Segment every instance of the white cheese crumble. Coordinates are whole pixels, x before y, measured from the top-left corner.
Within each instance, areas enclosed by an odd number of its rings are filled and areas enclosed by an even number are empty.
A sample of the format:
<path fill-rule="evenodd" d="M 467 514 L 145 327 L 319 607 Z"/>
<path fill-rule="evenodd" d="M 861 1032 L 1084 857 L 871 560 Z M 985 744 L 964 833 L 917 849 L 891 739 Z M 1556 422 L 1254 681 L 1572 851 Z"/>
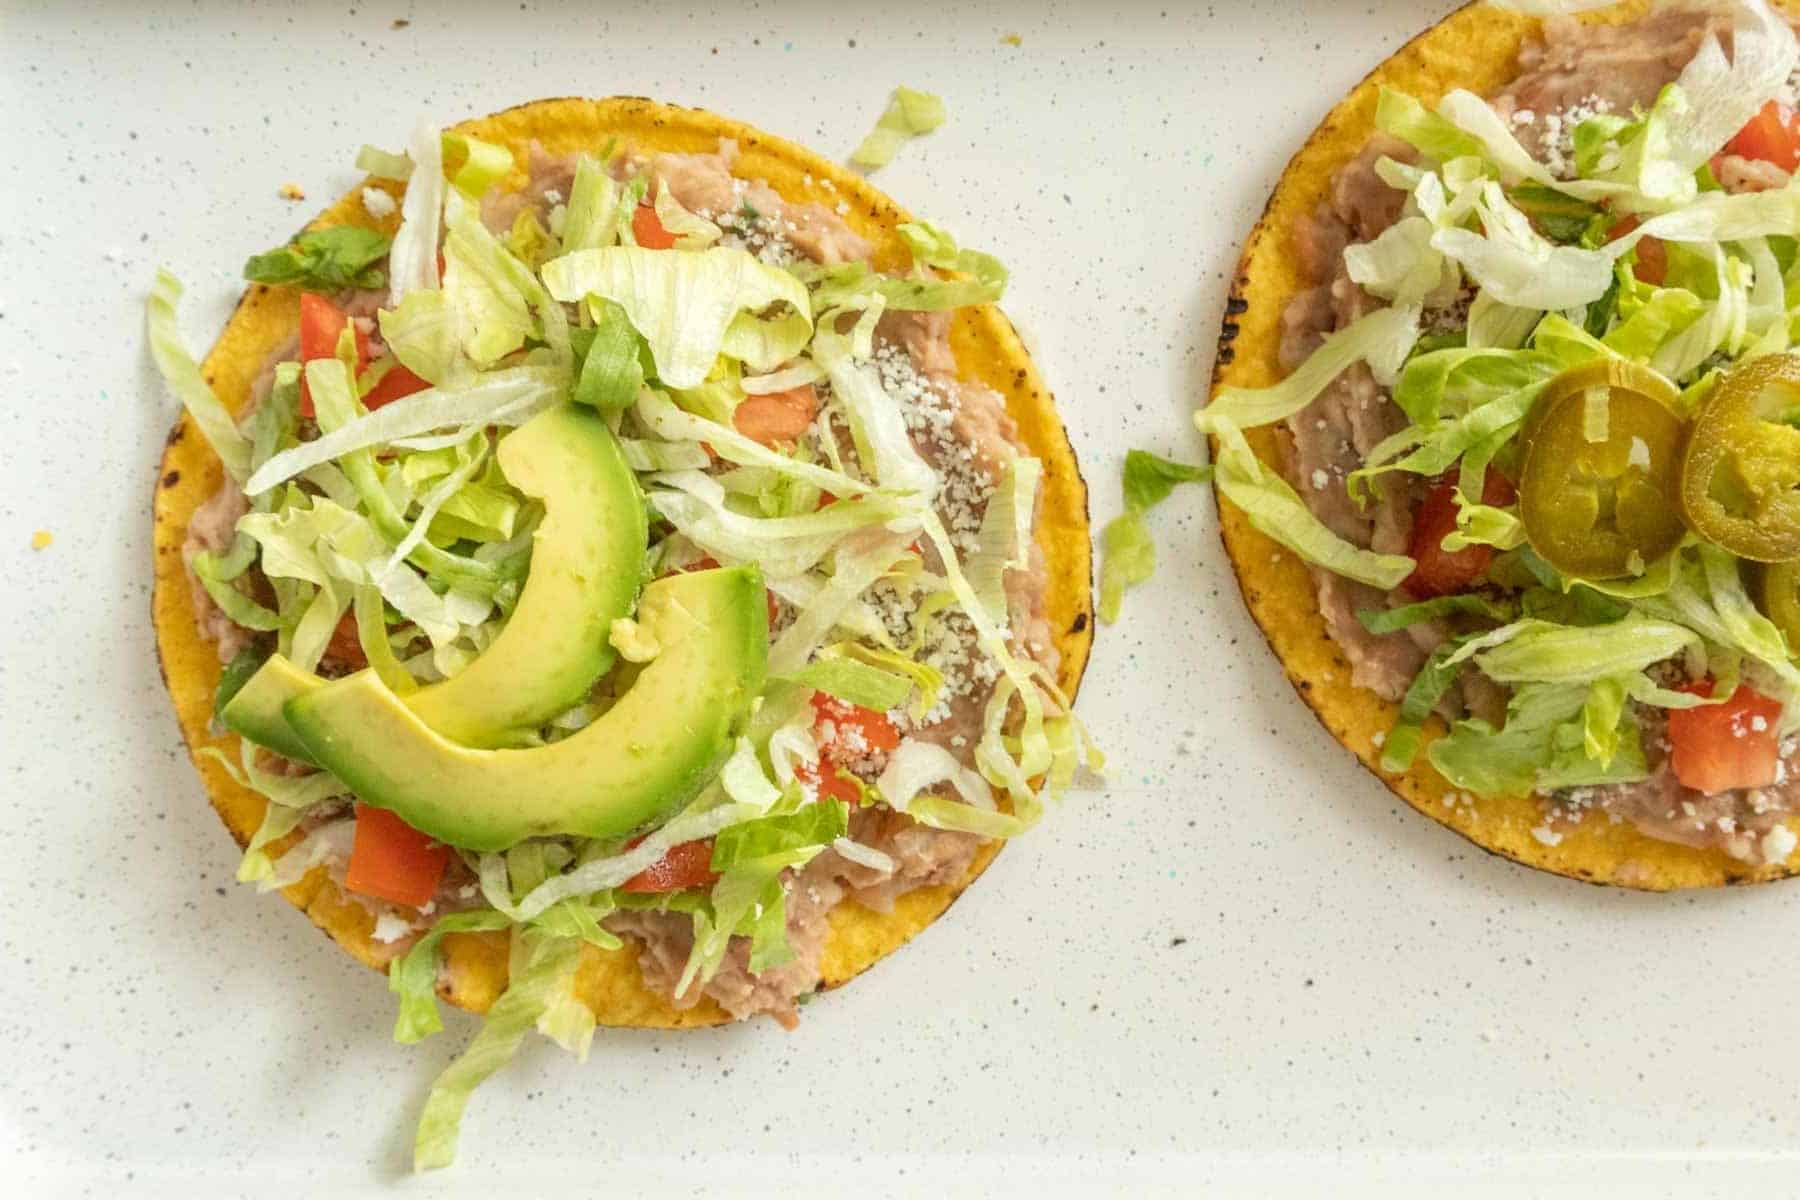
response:
<path fill-rule="evenodd" d="M 1538 124 L 1541 131 L 1539 156 L 1551 173 L 1560 179 L 1574 178 L 1576 171 L 1573 154 L 1574 131 L 1582 124 L 1595 116 L 1612 111 L 1611 102 L 1595 94 L 1591 94 L 1560 111 L 1547 112 L 1521 123 L 1519 117 L 1530 110 L 1523 110 L 1514 116 L 1515 124 L 1525 125 Z"/>
<path fill-rule="evenodd" d="M 1535 839 L 1546 846 L 1555 847 L 1562 842 L 1564 835 L 1553 830 L 1547 824 L 1532 828 L 1530 832 Z"/>
<path fill-rule="evenodd" d="M 378 219 L 390 216 L 397 211 L 397 204 L 393 197 L 383 189 L 367 185 L 361 192 L 361 201 L 365 210 L 369 215 Z"/>
<path fill-rule="evenodd" d="M 749 185 L 745 180 L 733 178 L 730 183 L 734 207 L 728 212 L 697 211 L 696 215 L 713 222 L 724 232 L 719 245 L 744 249 L 767 265 L 785 268 L 802 257 L 786 236 L 797 228 L 791 220 L 759 212 L 745 200 Z"/>
<path fill-rule="evenodd" d="M 1772 864 L 1781 864 L 1786 862 L 1800 841 L 1795 834 L 1784 825 L 1777 825 L 1762 837 L 1759 844 L 1760 853 L 1765 862 Z"/>
<path fill-rule="evenodd" d="M 955 424 L 960 408 L 960 396 L 920 374 L 904 349 L 885 344 L 877 346 L 872 358 L 884 390 L 896 402 L 914 442 L 943 480 L 936 507 L 960 556 L 973 553 L 978 546 L 981 521 L 993 488 L 968 438 L 956 431 Z"/>
<path fill-rule="evenodd" d="M 391 944 L 404 938 L 412 932 L 413 926 L 410 921 L 391 912 L 383 912 L 377 918 L 371 935 L 375 941 L 385 944 Z"/>

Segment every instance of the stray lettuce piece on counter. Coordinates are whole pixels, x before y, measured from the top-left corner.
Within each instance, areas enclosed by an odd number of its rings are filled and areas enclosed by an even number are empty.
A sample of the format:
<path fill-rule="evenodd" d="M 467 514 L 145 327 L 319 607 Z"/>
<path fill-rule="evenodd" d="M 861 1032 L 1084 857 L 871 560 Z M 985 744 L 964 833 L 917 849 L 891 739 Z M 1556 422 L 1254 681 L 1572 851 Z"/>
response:
<path fill-rule="evenodd" d="M 1127 508 L 1142 513 L 1165 500 L 1179 483 L 1205 482 L 1211 479 L 1211 467 L 1178 463 L 1141 450 L 1132 450 L 1127 453 L 1122 479 L 1122 491 Z"/>
<path fill-rule="evenodd" d="M 907 140 L 936 129 L 943 123 L 946 114 L 942 99 L 935 95 L 900 86 L 894 90 L 887 107 L 875 126 L 850 155 L 851 163 L 873 170 L 885 166 Z"/>
<path fill-rule="evenodd" d="M 384 234 L 357 226 L 345 225 L 303 232 L 292 242 L 247 260 L 243 274 L 250 281 L 276 285 L 293 285 L 321 291 L 338 291 L 348 288 L 380 288 L 388 280 L 381 262 L 388 252 L 391 240 Z"/>
<path fill-rule="evenodd" d="M 1100 619 L 1109 624 L 1117 621 L 1124 592 L 1151 577 L 1155 566 L 1154 544 L 1144 513 L 1168 497 L 1179 483 L 1209 481 L 1213 475 L 1211 466 L 1193 466 L 1172 461 L 1135 448 L 1127 453 L 1122 480 L 1125 512 L 1110 522 L 1102 532 L 1103 563 L 1101 577 Z"/>

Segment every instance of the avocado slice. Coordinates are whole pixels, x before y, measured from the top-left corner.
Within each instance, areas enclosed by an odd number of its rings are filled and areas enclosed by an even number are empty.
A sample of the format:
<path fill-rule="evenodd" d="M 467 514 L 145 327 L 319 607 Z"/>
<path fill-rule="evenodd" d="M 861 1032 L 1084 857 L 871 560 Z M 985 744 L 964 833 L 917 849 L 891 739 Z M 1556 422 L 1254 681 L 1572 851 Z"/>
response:
<path fill-rule="evenodd" d="M 291 699 L 322 687 L 326 681 L 298 667 L 279 653 L 270 655 L 219 712 L 220 722 L 248 740 L 298 762 L 313 764 L 311 755 L 289 727 L 283 713 L 283 706 Z"/>
<path fill-rule="evenodd" d="M 531 567 L 514 612 L 496 640 L 459 675 L 410 693 L 404 700 L 430 726 L 451 740 L 474 746 L 506 746 L 582 701 L 617 658 L 610 642 L 611 622 L 630 614 L 641 580 L 647 544 L 647 521 L 642 495 L 617 439 L 594 409 L 566 404 L 538 415 L 502 440 L 496 454 L 509 482 L 546 505 L 546 516 L 535 533 Z M 246 738 L 299 762 L 313 761 L 286 725 L 281 710 L 286 701 L 324 683 L 278 654 L 271 656 L 219 713 L 224 724 Z"/>
<path fill-rule="evenodd" d="M 549 835 L 616 837 L 653 821 L 698 795 L 721 764 L 765 679 L 768 635 L 764 585 L 758 569 L 742 566 L 666 577 L 645 588 L 636 619 L 661 649 L 605 714 L 569 738 L 546 746 L 520 749 L 480 749 L 459 745 L 435 731 L 370 670 L 327 684 L 286 702 L 285 720 L 319 764 L 335 773 L 366 803 L 392 810 L 410 825 L 445 843 L 479 852 L 503 850 L 529 837 Z"/>
<path fill-rule="evenodd" d="M 404 701 L 426 724 L 450 740 L 479 748 L 516 744 L 520 732 L 534 730 L 582 701 L 617 658 L 609 640 L 612 621 L 630 615 L 641 584 L 647 545 L 647 521 L 642 494 L 617 438 L 596 410 L 569 403 L 536 416 L 500 441 L 496 458 L 511 484 L 545 504 L 546 516 L 535 533 L 529 573 L 515 609 L 499 636 L 462 673 L 409 694 Z"/>

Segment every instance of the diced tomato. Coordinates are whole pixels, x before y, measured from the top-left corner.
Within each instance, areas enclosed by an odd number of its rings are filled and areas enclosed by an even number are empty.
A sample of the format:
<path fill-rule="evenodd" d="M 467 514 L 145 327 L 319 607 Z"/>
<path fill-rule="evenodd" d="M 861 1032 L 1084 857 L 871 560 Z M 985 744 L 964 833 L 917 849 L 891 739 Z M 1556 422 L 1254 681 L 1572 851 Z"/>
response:
<path fill-rule="evenodd" d="M 1780 750 L 1777 728 L 1782 710 L 1781 704 L 1742 684 L 1724 703 L 1669 711 L 1668 726 L 1672 768 L 1681 785 L 1709 794 L 1738 789 L 1770 786 L 1777 779 Z M 1701 696 L 1712 696 L 1712 681 L 1684 686 L 1678 690 Z"/>
<path fill-rule="evenodd" d="M 1668 264 L 1666 248 L 1662 240 L 1647 235 L 1636 244 L 1637 257 L 1633 269 L 1634 276 L 1643 282 L 1655 287 L 1663 286 L 1667 276 Z"/>
<path fill-rule="evenodd" d="M 676 238 L 663 226 L 651 204 L 639 204 L 634 210 L 632 218 L 633 235 L 638 245 L 645 249 L 662 250 L 672 248 Z"/>
<path fill-rule="evenodd" d="M 802 764 L 795 768 L 796 776 L 814 787 L 820 800 L 837 799 L 854 806 L 860 801 L 861 793 L 857 785 L 847 773 L 827 763 L 822 763 L 818 769 Z"/>
<path fill-rule="evenodd" d="M 816 714 L 815 727 L 824 732 L 827 725 L 829 730 L 823 741 L 822 752 L 827 760 L 838 761 L 860 757 L 871 751 L 891 752 L 899 745 L 900 737 L 898 729 L 884 713 L 848 703 L 822 692 L 814 692 L 812 702 Z"/>
<path fill-rule="evenodd" d="M 1770 99 L 1725 146 L 1725 153 L 1768 162 L 1788 172 L 1793 172 L 1800 167 L 1800 115 L 1793 107 Z"/>
<path fill-rule="evenodd" d="M 1493 547 L 1477 545 L 1454 551 L 1443 550 L 1442 540 L 1456 529 L 1457 507 L 1456 503 L 1457 477 L 1450 475 L 1438 479 L 1414 515 L 1409 552 L 1416 562 L 1415 572 L 1401 585 L 1416 597 L 1429 598 L 1463 592 L 1488 568 L 1493 556 Z M 1512 483 L 1504 476 L 1490 469 L 1484 481 L 1482 503 L 1500 507 L 1512 503 L 1516 496 Z"/>
<path fill-rule="evenodd" d="M 386 371 L 375 385 L 363 398 L 364 407 L 372 411 L 390 402 L 427 389 L 432 385 L 404 366 L 396 362 Z"/>
<path fill-rule="evenodd" d="M 419 908 L 434 897 L 451 854 L 449 847 L 436 843 L 389 811 L 357 803 L 353 845 L 344 883 L 351 891 Z"/>
<path fill-rule="evenodd" d="M 335 627 L 325 650 L 325 656 L 353 669 L 360 669 L 367 666 L 367 660 L 362 647 L 354 614 L 347 611 Z"/>
<path fill-rule="evenodd" d="M 746 396 L 733 413 L 733 424 L 740 433 L 766 446 L 795 442 L 803 435 L 818 412 L 818 400 L 814 386 L 808 384 L 786 391 Z"/>
<path fill-rule="evenodd" d="M 1666 247 L 1660 239 L 1647 236 L 1638 241 L 1635 246 L 1636 258 L 1633 273 L 1637 279 L 1653 286 L 1662 286 L 1667 277 L 1667 258 Z M 1635 230 L 1641 222 L 1639 217 L 1633 215 L 1623 219 L 1610 230 L 1608 241 L 1618 240 Z"/>
<path fill-rule="evenodd" d="M 343 330 L 351 319 L 326 297 L 313 293 L 302 293 L 300 299 L 300 356 L 302 362 L 333 357 Z M 369 352 L 366 336 L 358 326 L 355 333 L 358 374 L 368 364 Z M 303 375 L 301 382 L 301 415 L 309 418 L 315 415 L 310 394 Z"/>
<path fill-rule="evenodd" d="M 706 556 L 679 569 L 681 573 L 719 568 L 720 564 L 710 556 Z M 768 622 L 772 627 L 777 620 L 780 602 L 773 592 L 766 590 L 765 594 L 768 618 Z"/>
<path fill-rule="evenodd" d="M 712 884 L 720 877 L 710 869 L 714 841 L 710 838 L 677 844 L 670 848 L 660 860 L 633 876 L 620 886 L 622 891 L 643 894 L 666 893 Z"/>

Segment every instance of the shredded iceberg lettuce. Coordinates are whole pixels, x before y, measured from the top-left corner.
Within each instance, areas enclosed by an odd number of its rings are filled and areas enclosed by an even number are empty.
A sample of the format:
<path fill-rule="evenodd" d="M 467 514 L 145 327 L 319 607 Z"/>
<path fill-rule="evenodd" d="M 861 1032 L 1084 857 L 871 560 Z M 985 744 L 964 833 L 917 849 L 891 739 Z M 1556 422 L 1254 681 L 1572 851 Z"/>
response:
<path fill-rule="evenodd" d="M 765 265 L 741 249 L 717 247 L 695 252 L 672 253 L 623 246 L 577 251 L 544 264 L 542 275 L 552 297 L 571 303 L 594 295 L 618 303 L 649 347 L 660 382 L 671 388 L 693 387 L 703 382 L 720 353 L 728 353 L 757 370 L 768 371 L 780 366 L 804 348 L 813 331 L 811 302 L 805 287 L 793 274 Z M 767 318 L 761 314 L 776 306 L 781 313 Z"/>
<path fill-rule="evenodd" d="M 198 365 L 182 344 L 178 324 L 178 306 L 184 289 L 170 272 L 159 268 L 147 307 L 147 331 L 152 356 L 166 385 L 186 409 L 233 479 L 242 484 L 249 475 L 251 444 L 202 376 Z"/>
<path fill-rule="evenodd" d="M 1417 312 L 1395 307 L 1381 307 L 1332 335 L 1299 367 L 1276 384 L 1260 389 L 1221 387 L 1209 403 L 1195 414 L 1195 423 L 1202 433 L 1217 434 L 1226 423 L 1240 429 L 1283 421 L 1309 404 L 1352 364 L 1402 360 L 1417 338 Z"/>
<path fill-rule="evenodd" d="M 436 993 L 442 940 L 452 933 L 491 931 L 507 928 L 511 922 L 504 914 L 489 909 L 443 915 L 406 953 L 391 960 L 388 967 L 389 989 L 398 997 L 399 1005 L 393 1039 L 403 1044 L 412 1044 L 441 1031 L 443 1026 L 437 1003 Z"/>
<path fill-rule="evenodd" d="M 1769 101 L 1784 93 L 1800 59 L 1800 50 L 1789 22 L 1762 0 L 1737 0 L 1732 5 L 1732 51 L 1728 59 L 1718 37 L 1708 35 L 1673 85 L 1685 97 L 1687 112 L 1669 128 L 1669 159 L 1691 175 L 1710 159 Z"/>
<path fill-rule="evenodd" d="M 507 147 L 465 135 L 446 132 L 440 136 L 440 152 L 443 158 L 443 167 L 457 191 L 472 199 L 477 199 L 513 171 L 514 164 L 511 152 Z"/>
<path fill-rule="evenodd" d="M 1219 452 L 1215 462 L 1215 481 L 1221 493 L 1245 513 L 1253 527 L 1308 561 L 1340 575 L 1386 590 L 1395 587 L 1415 570 L 1414 559 L 1401 555 L 1379 553 L 1352 545 L 1328 530 L 1282 478 L 1263 464 L 1236 428 L 1219 424 Z"/>
<path fill-rule="evenodd" d="M 466 386 L 447 389 L 432 388 L 399 399 L 365 415 L 356 415 L 311 441 L 297 444 L 273 456 L 245 481 L 245 492 L 253 497 L 309 470 L 359 451 L 443 430 L 453 431 L 448 445 L 466 440 L 469 427 L 518 426 L 564 397 L 568 374 L 548 366 L 516 366 L 480 373 Z"/>
<path fill-rule="evenodd" d="M 1526 216 L 1508 201 L 1499 183 L 1489 182 L 1482 186 L 1474 207 L 1485 233 L 1454 226 L 1434 232 L 1430 243 L 1462 266 L 1469 277 L 1497 302 L 1520 308 L 1542 310 L 1573 308 L 1601 297 L 1613 279 L 1612 259 L 1605 251 L 1555 244 L 1537 233 Z"/>
<path fill-rule="evenodd" d="M 853 704 L 879 712 L 895 709 L 905 703 L 912 691 L 912 682 L 908 677 L 853 658 L 841 657 L 821 657 L 788 675 L 789 680 L 828 694 Z"/>
<path fill-rule="evenodd" d="M 448 1166 L 454 1159 L 461 1118 L 474 1088 L 514 1058 L 526 1034 L 535 1026 L 579 965 L 582 943 L 574 939 L 536 936 L 515 931 L 514 967 L 506 989 L 490 1008 L 476 1036 L 463 1053 L 442 1071 L 433 1083 L 419 1121 L 414 1146 L 415 1171 Z"/>
<path fill-rule="evenodd" d="M 608 175 L 602 163 L 592 156 L 583 154 L 578 158 L 561 234 L 562 249 L 566 253 L 610 247 L 618 241 L 621 224 L 630 218 L 630 207 L 624 203 L 624 188 Z"/>
<path fill-rule="evenodd" d="M 443 384 L 449 381 L 459 362 L 456 317 L 443 290 L 432 289 L 410 291 L 395 307 L 378 311 L 377 318 L 384 341 L 402 364 L 432 384 Z"/>
<path fill-rule="evenodd" d="M 389 304 L 396 307 L 410 292 L 435 289 L 439 283 L 438 256 L 445 192 L 440 132 L 433 126 L 422 121 L 415 129 L 409 146 L 413 168 L 401 207 L 402 219 L 389 253 Z"/>

